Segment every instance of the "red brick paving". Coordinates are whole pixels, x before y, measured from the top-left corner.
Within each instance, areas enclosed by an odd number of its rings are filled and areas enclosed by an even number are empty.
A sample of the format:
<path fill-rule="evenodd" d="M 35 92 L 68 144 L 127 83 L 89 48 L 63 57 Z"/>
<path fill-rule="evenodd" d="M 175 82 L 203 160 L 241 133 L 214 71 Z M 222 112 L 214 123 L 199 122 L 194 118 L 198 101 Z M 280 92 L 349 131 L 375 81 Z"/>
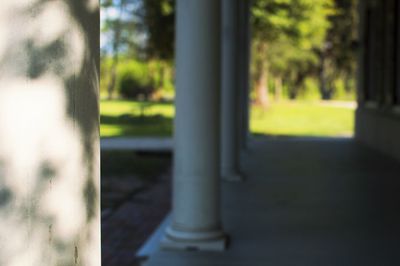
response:
<path fill-rule="evenodd" d="M 138 192 L 133 194 L 119 203 L 117 208 L 108 211 L 108 215 L 103 215 L 102 222 L 102 265 L 107 266 L 135 266 L 139 264 L 135 257 L 135 253 L 153 232 L 169 212 L 171 203 L 170 172 L 160 177 L 157 182 L 147 186 Z"/>

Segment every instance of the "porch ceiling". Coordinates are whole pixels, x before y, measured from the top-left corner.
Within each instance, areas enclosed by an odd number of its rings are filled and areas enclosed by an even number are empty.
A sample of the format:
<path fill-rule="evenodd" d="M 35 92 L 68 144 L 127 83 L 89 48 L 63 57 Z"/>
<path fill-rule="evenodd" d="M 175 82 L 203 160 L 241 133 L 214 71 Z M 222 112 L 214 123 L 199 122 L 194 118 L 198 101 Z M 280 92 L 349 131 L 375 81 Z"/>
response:
<path fill-rule="evenodd" d="M 289 139 L 285 140 L 253 140 L 248 151 L 242 157 L 243 168 L 248 180 L 242 183 L 223 183 L 222 204 L 223 226 L 230 236 L 231 242 L 226 252 L 217 253 L 207 252 L 181 252 L 156 250 L 144 265 L 148 266 L 171 265 L 177 266 L 218 265 L 308 265 L 400 265 L 399 247 L 400 231 L 400 214 L 399 210 L 400 194 L 400 164 L 393 160 L 360 145 L 351 140 L 329 139 Z"/>

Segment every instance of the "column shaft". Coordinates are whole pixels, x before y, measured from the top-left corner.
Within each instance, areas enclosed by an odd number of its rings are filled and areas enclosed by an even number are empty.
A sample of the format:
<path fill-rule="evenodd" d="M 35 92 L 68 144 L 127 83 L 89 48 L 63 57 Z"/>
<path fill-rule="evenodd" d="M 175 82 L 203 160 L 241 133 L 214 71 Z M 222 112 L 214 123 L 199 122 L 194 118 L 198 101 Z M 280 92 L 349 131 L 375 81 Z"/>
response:
<path fill-rule="evenodd" d="M 220 146 L 219 136 L 220 104 L 220 1 L 214 0 L 177 0 L 176 68 L 176 103 L 173 195 L 173 220 L 167 231 L 166 236 L 162 242 L 164 248 L 184 249 L 193 248 L 204 250 L 222 250 L 225 246 L 225 238 L 221 229 L 220 218 L 220 188 L 219 184 Z"/>
<path fill-rule="evenodd" d="M 250 85 L 250 60 L 251 56 L 250 51 L 251 34 L 250 27 L 250 0 L 243 0 L 239 2 L 239 22 L 239 41 L 238 39 L 240 55 L 238 65 L 240 70 L 238 75 L 239 79 L 239 100 L 238 104 L 239 108 L 239 117 L 237 125 L 237 129 L 239 133 L 238 141 L 240 150 L 244 150 L 247 149 L 247 144 L 248 138 L 250 134 L 249 130 L 250 122 L 249 124 L 250 112 L 250 101 L 249 97 Z"/>
<path fill-rule="evenodd" d="M 222 3 L 222 31 L 222 88 L 221 139 L 221 172 L 223 180 L 238 181 L 242 179 L 239 173 L 239 132 L 237 129 L 240 115 L 239 106 L 240 86 L 238 76 L 241 75 L 239 64 L 239 54 L 243 52 L 239 50 L 239 25 L 239 0 L 223 0 Z"/>

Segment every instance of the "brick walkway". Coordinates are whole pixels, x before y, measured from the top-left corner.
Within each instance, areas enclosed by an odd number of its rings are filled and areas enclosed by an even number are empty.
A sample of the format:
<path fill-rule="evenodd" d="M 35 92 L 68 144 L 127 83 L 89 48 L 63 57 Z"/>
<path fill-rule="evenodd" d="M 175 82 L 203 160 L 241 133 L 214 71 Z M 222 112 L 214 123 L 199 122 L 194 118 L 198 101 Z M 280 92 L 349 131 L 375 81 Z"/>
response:
<path fill-rule="evenodd" d="M 117 182 L 109 181 L 110 178 L 102 178 L 106 183 L 107 189 L 102 196 L 102 265 L 109 266 L 137 266 L 138 262 L 135 257 L 135 253 L 156 228 L 170 210 L 170 172 L 159 178 L 157 182 L 150 185 L 138 182 L 134 177 L 122 182 Z"/>

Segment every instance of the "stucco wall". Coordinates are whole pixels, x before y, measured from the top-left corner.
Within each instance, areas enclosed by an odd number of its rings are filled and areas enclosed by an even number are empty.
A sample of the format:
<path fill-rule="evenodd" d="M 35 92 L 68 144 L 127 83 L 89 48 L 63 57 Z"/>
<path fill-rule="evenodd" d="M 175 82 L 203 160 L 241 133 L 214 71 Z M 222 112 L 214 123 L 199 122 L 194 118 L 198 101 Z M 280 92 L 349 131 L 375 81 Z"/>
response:
<path fill-rule="evenodd" d="M 388 1 L 377 1 L 369 0 L 359 2 L 359 10 L 360 18 L 359 29 L 358 72 L 358 103 L 359 107 L 356 114 L 356 139 L 384 153 L 392 156 L 400 160 L 400 102 L 397 95 L 400 91 L 400 84 L 398 79 L 400 67 L 400 57 L 399 48 L 396 44 L 399 40 L 400 31 L 394 31 L 397 22 L 400 27 L 400 20 L 398 16 L 400 9 L 400 5 L 397 6 L 398 10 L 396 11 L 396 1 L 392 0 Z M 397 53 L 397 60 L 395 56 Z"/>
<path fill-rule="evenodd" d="M 97 1 L 71 0 L 42 1 L 38 0 L 18 0 L 14 1 L 2 1 L 0 8 L 0 265 L 27 265 L 31 266 L 42 265 L 100 265 L 99 121 L 98 106 L 99 42 L 99 7 Z"/>
<path fill-rule="evenodd" d="M 359 108 L 356 114 L 356 139 L 382 152 L 400 160 L 400 114 L 391 113 L 391 114 L 379 112 L 376 110 L 371 110 Z"/>

